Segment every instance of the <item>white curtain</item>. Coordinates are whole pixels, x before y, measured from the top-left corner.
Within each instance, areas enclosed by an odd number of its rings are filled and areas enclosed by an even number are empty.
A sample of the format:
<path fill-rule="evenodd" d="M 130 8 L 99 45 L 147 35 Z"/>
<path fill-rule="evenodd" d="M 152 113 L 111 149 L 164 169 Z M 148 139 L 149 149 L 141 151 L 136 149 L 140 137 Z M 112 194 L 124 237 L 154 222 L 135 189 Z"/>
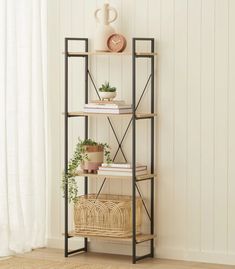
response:
<path fill-rule="evenodd" d="M 34 248 L 45 246 L 46 222 L 46 179 L 45 120 L 46 54 L 46 0 L 0 0 L 0 256 L 28 251 Z"/>

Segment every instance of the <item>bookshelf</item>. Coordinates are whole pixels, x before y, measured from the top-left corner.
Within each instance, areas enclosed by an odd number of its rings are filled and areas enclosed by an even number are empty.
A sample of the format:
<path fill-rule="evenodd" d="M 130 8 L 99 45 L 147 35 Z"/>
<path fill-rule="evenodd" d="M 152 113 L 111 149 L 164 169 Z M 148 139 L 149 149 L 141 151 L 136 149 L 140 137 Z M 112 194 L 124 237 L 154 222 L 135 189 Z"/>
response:
<path fill-rule="evenodd" d="M 154 239 L 156 236 L 154 233 L 154 213 L 155 209 L 154 188 L 154 183 L 156 176 L 154 164 L 155 120 L 156 117 L 154 99 L 155 92 L 154 81 L 155 74 L 154 67 L 155 57 L 157 54 L 154 50 L 154 46 L 155 42 L 154 38 L 132 38 L 132 52 L 113 53 L 105 52 L 90 52 L 88 49 L 88 38 L 65 38 L 65 50 L 64 54 L 65 60 L 65 109 L 64 113 L 65 131 L 64 165 L 65 169 L 65 173 L 67 173 L 69 160 L 68 153 L 68 133 L 69 119 L 76 117 L 82 117 L 84 120 L 84 138 L 88 139 L 89 117 L 107 117 L 107 118 L 112 129 L 112 127 L 109 117 L 126 117 L 130 119 L 129 124 L 125 133 L 126 134 L 130 126 L 132 127 L 131 133 L 132 137 L 131 141 L 132 145 L 132 176 L 126 176 L 103 175 L 93 174 L 89 174 L 82 171 L 77 172 L 75 176 L 80 177 L 84 179 L 84 194 L 88 195 L 88 185 L 90 180 L 102 179 L 103 183 L 97 195 L 98 196 L 106 179 L 110 180 L 115 179 L 130 180 L 132 184 L 131 191 L 132 198 L 131 202 L 132 206 L 132 236 L 122 238 L 106 236 L 91 235 L 87 233 L 77 233 L 68 230 L 69 207 L 68 200 L 68 185 L 65 183 L 65 223 L 64 242 L 65 246 L 64 253 L 65 257 L 78 253 L 88 251 L 88 238 L 94 238 L 98 240 L 102 240 L 126 242 L 130 242 L 132 247 L 132 262 L 135 263 L 140 260 L 154 257 Z M 120 57 L 123 56 L 132 56 L 132 112 L 121 114 L 88 113 L 81 111 L 69 111 L 68 103 L 69 89 L 68 91 L 69 77 L 69 58 L 76 57 L 85 61 L 84 68 L 85 90 L 85 98 L 84 103 L 88 104 L 88 81 L 90 80 L 95 88 L 95 85 L 89 70 L 89 57 L 95 56 L 104 55 Z M 137 177 L 135 168 L 137 143 L 136 134 L 136 124 L 138 120 L 150 120 L 150 139 L 151 147 L 150 151 L 151 159 L 151 164 L 148 173 Z M 137 58 L 144 58 L 149 60 L 151 64 L 150 75 L 138 101 L 136 97 L 136 76 Z M 142 200 L 143 206 L 149 218 L 149 234 L 136 234 L 136 198 L 138 194 Z M 147 88 L 149 82 L 150 86 L 150 99 L 151 97 L 150 111 L 142 113 L 137 111 L 140 102 Z M 139 190 L 137 183 L 141 181 L 146 181 L 150 182 L 149 212 Z M 69 250 L 69 239 L 73 237 L 84 237 L 84 247 L 73 250 Z M 69 44 L 71 41 L 82 42 L 85 46 L 85 52 L 73 52 L 69 51 Z M 149 253 L 141 256 L 137 256 L 137 245 L 144 242 L 149 242 Z M 151 48 L 149 52 L 136 52 L 137 42 L 147 42 Z M 126 138 L 124 134 L 122 141 Z"/>

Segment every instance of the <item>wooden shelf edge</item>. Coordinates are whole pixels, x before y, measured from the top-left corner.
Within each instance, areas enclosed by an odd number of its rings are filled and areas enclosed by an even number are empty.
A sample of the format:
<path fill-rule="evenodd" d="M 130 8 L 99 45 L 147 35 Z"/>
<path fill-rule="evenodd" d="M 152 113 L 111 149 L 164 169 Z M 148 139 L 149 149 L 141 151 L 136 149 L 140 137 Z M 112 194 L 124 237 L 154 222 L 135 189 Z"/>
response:
<path fill-rule="evenodd" d="M 120 52 L 101 52 L 91 51 L 89 52 L 68 52 L 68 56 L 90 56 L 88 55 L 93 56 L 91 55 L 98 56 L 132 56 L 132 52 L 128 51 Z M 159 54 L 156 52 L 136 52 L 135 56 L 156 56 Z M 65 54 L 65 52 L 62 53 Z"/>
<path fill-rule="evenodd" d="M 108 236 L 92 235 L 84 233 L 76 233 L 73 231 L 72 231 L 67 234 L 71 237 L 82 237 L 86 238 L 102 240 L 107 241 L 115 241 L 130 242 L 132 241 L 132 237 L 114 237 Z M 145 234 L 141 234 L 136 236 L 136 242 L 139 243 L 147 241 L 155 238 L 156 236 L 157 235 Z"/>
<path fill-rule="evenodd" d="M 120 176 L 104 175 L 92 174 L 80 172 L 79 172 L 74 175 L 76 176 L 87 177 L 94 178 L 98 178 L 102 179 L 106 178 L 110 179 L 114 178 L 112 179 L 129 179 L 132 177 L 128 176 Z"/>
<path fill-rule="evenodd" d="M 155 174 L 149 174 L 138 176 L 136 178 L 137 182 L 139 180 L 149 179 L 147 178 L 153 178 L 154 176 L 154 178 L 158 175 L 154 173 Z"/>
<path fill-rule="evenodd" d="M 124 113 L 120 114 L 108 113 L 91 113 L 79 111 L 77 112 L 68 112 L 68 116 L 132 116 L 132 113 Z"/>
<path fill-rule="evenodd" d="M 112 179 L 132 179 L 132 176 L 124 176 L 108 175 L 102 175 L 94 174 L 84 173 L 81 171 L 78 172 L 74 175 L 76 176 L 87 177 L 94 178 L 98 178 L 105 179 L 103 178 Z M 149 178 L 155 177 L 158 175 L 154 174 L 147 173 L 146 175 L 136 176 L 136 181 L 141 180 Z"/>
<path fill-rule="evenodd" d="M 140 234 L 142 235 L 138 235 L 136 238 L 136 242 L 139 243 L 147 241 L 153 239 L 157 237 L 157 235 L 145 234 Z"/>
<path fill-rule="evenodd" d="M 157 113 L 136 113 L 136 118 L 140 118 L 139 119 L 143 118 L 144 120 L 144 118 L 155 117 L 157 116 Z"/>
<path fill-rule="evenodd" d="M 110 113 L 91 113 L 79 111 L 77 112 L 68 112 L 68 116 L 72 117 L 75 116 L 82 116 L 80 117 L 85 116 L 129 116 L 127 117 L 134 115 L 131 113 L 116 114 Z M 140 119 L 142 118 L 146 118 L 153 117 L 157 116 L 157 113 L 136 113 L 136 118 Z"/>

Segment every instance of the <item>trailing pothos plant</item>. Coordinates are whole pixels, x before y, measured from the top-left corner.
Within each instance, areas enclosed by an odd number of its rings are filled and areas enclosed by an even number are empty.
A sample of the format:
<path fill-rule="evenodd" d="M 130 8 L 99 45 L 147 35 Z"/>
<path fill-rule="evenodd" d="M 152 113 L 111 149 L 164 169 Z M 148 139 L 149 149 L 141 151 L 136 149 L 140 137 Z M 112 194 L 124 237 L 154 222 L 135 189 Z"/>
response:
<path fill-rule="evenodd" d="M 102 146 L 104 151 L 104 155 L 106 163 L 111 163 L 112 161 L 111 157 L 110 156 L 110 146 L 106 143 L 99 143 L 91 139 L 88 139 L 82 140 L 78 137 L 78 142 L 76 145 L 75 150 L 72 157 L 69 162 L 68 167 L 67 173 L 64 172 L 63 175 L 62 185 L 63 193 L 65 193 L 65 186 L 67 181 L 68 187 L 68 198 L 69 202 L 76 202 L 78 195 L 78 186 L 75 178 L 76 176 L 76 170 L 79 165 L 84 161 L 89 161 L 88 155 L 86 151 L 86 146 Z"/>

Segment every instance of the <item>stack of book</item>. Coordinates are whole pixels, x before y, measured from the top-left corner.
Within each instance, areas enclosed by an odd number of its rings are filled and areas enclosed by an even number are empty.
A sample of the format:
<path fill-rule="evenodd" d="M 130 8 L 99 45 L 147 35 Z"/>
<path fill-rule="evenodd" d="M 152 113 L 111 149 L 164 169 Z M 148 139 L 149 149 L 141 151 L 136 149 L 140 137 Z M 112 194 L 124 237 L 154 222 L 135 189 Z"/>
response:
<path fill-rule="evenodd" d="M 121 176 L 132 176 L 132 166 L 131 164 L 123 163 L 115 163 L 109 164 L 103 163 L 102 166 L 99 167 L 98 171 L 98 175 Z M 146 165 L 136 164 L 136 176 L 144 175 L 147 174 L 147 167 Z"/>
<path fill-rule="evenodd" d="M 132 106 L 127 104 L 126 105 L 124 101 L 104 101 L 99 100 L 95 101 L 90 102 L 92 103 L 85 104 L 83 111 L 87 113 L 102 113 L 115 114 L 132 113 Z"/>

